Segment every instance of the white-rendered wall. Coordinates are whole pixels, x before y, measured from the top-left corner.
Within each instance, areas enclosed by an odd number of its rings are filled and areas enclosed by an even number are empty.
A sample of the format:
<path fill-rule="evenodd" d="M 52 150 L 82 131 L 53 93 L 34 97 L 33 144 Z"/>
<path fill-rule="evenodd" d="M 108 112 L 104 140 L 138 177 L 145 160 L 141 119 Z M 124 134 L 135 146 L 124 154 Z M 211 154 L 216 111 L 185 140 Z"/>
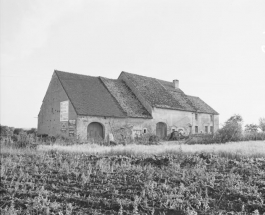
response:
<path fill-rule="evenodd" d="M 156 123 L 161 122 L 163 122 L 167 124 L 167 133 L 170 134 L 173 128 L 178 129 L 183 129 L 185 132 L 185 134 L 189 134 L 190 132 L 190 125 L 192 125 L 192 115 L 194 115 L 190 112 L 167 109 L 154 108 L 152 114 L 153 118 L 152 123 L 154 126 L 154 131 L 155 133 Z"/>
<path fill-rule="evenodd" d="M 198 126 L 198 133 L 205 133 L 205 126 L 208 126 L 208 131 L 210 134 L 210 126 L 214 126 L 214 132 L 218 131 L 219 125 L 219 116 L 214 114 L 214 118 L 211 122 L 210 114 L 202 113 L 197 113 L 198 117 L 196 121 L 195 117 L 195 113 L 191 112 L 175 110 L 166 109 L 154 108 L 152 114 L 153 118 L 152 123 L 154 126 L 159 122 L 163 122 L 167 124 L 168 129 L 168 133 L 169 133 L 173 130 L 171 129 L 176 127 L 178 129 L 182 128 L 184 129 L 186 134 L 190 134 L 190 128 L 192 128 L 192 132 L 194 135 L 195 131 L 195 126 Z"/>

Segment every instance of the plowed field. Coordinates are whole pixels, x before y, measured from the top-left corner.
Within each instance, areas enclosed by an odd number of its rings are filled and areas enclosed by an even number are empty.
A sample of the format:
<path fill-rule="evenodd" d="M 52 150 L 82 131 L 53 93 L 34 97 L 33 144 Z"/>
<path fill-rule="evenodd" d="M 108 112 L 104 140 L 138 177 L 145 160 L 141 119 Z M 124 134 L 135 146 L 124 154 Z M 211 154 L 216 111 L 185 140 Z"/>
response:
<path fill-rule="evenodd" d="M 0 200 L 1 214 L 229 214 L 265 214 L 265 158 L 247 158 L 239 157 L 231 159 L 214 155 L 201 153 L 189 155 L 179 153 L 166 156 L 110 156 L 52 151 L 42 152 L 37 152 L 30 153 L 1 153 L 1 181 Z"/>

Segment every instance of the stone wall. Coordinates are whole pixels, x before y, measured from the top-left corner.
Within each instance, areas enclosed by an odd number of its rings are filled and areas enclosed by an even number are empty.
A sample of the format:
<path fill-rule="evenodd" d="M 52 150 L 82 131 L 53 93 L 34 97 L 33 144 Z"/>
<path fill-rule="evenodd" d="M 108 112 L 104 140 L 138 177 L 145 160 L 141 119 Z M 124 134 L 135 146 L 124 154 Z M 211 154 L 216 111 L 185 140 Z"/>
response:
<path fill-rule="evenodd" d="M 67 95 L 62 86 L 56 74 L 54 73 L 53 75 L 42 104 L 38 117 L 38 134 L 42 135 L 45 134 L 51 136 L 55 136 L 59 135 L 68 137 L 69 135 L 69 131 L 67 126 L 66 130 L 61 130 L 60 113 L 60 102 L 69 100 L 68 96 Z M 69 120 L 76 120 L 77 116 L 73 106 L 70 101 L 69 102 Z"/>
<path fill-rule="evenodd" d="M 119 132 L 123 131 L 127 133 L 131 128 L 131 138 L 134 138 L 135 136 L 143 133 L 145 128 L 147 133 L 156 134 L 156 124 L 159 122 L 163 122 L 167 124 L 167 134 L 169 135 L 173 129 L 176 130 L 182 129 L 185 135 L 187 135 L 191 133 L 195 133 L 195 125 L 198 126 L 199 133 L 205 133 L 205 126 L 208 126 L 208 132 L 210 132 L 210 126 L 213 126 L 213 122 L 211 121 L 210 114 L 206 114 L 198 113 L 198 120 L 195 120 L 195 113 L 184 111 L 173 110 L 167 109 L 154 108 L 152 113 L 153 119 L 135 118 L 124 118 L 102 117 L 78 116 L 77 119 L 77 137 L 79 140 L 86 141 L 87 139 L 87 128 L 89 124 L 93 122 L 97 122 L 103 125 L 104 135 L 104 139 L 107 140 L 108 138 L 108 134 L 111 133 L 115 135 L 115 139 L 119 139 Z M 219 122 L 218 115 L 214 115 L 214 131 L 218 130 Z"/>
<path fill-rule="evenodd" d="M 89 124 L 93 122 L 97 122 L 101 124 L 103 127 L 104 138 L 106 142 L 108 139 L 108 134 L 110 133 L 114 134 L 114 137 L 116 135 L 115 139 L 119 139 L 119 133 L 122 133 L 121 129 L 123 129 L 127 132 L 130 127 L 131 131 L 131 139 L 132 137 L 133 139 L 137 132 L 142 132 L 144 128 L 146 128 L 150 130 L 147 132 L 152 131 L 149 127 L 151 119 L 137 118 L 124 118 L 102 117 L 82 116 L 78 116 L 77 119 L 76 130 L 77 128 L 77 138 L 82 141 L 86 141 L 87 139 L 87 128 Z"/>

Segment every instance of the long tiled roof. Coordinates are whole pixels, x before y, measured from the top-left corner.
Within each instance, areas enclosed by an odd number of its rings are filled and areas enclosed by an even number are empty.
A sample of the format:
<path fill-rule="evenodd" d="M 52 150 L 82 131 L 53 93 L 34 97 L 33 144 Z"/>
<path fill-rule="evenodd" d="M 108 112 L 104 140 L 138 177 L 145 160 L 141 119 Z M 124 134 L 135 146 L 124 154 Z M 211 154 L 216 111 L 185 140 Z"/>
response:
<path fill-rule="evenodd" d="M 145 109 L 137 99 L 129 90 L 126 86 L 122 81 L 116 81 L 99 77 L 95 77 L 77 74 L 70 73 L 59 71 L 55 71 L 55 72 L 67 94 L 76 111 L 80 115 L 98 116 L 121 117 L 134 117 L 151 118 L 151 116 Z"/>
<path fill-rule="evenodd" d="M 149 77 L 133 74 L 126 72 L 122 72 L 119 78 L 120 79 L 126 78 L 133 86 L 144 98 L 152 107 L 172 109 L 188 111 L 200 112 L 214 114 L 219 114 L 214 110 L 208 105 L 200 99 L 196 97 L 187 96 L 181 89 L 175 89 L 173 82 L 170 82 Z"/>
<path fill-rule="evenodd" d="M 180 89 L 175 89 L 172 82 L 169 82 L 153 78 L 122 72 L 118 80 L 114 80 L 101 77 L 95 77 L 59 71 L 55 70 L 55 72 L 67 94 L 78 115 L 100 116 L 119 117 L 152 118 L 151 114 L 150 114 L 139 100 L 134 90 L 143 97 L 144 99 L 150 106 L 159 108 L 180 110 L 197 112 L 214 114 L 218 114 L 218 113 L 198 97 L 188 96 Z M 130 88 L 127 84 L 128 80 L 130 83 Z M 135 90 L 130 89 L 132 85 Z M 126 80 L 122 80 L 125 75 Z"/>

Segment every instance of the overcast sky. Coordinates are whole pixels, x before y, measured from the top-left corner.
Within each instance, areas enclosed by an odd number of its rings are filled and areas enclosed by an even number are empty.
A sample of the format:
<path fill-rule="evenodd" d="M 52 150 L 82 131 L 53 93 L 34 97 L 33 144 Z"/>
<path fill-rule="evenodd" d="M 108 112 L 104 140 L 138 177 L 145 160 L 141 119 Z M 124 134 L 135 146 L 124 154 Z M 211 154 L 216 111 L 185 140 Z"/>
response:
<path fill-rule="evenodd" d="M 37 116 L 39 111 L 54 69 L 93 76 L 101 76 L 109 78 L 117 78 L 121 71 L 125 71 L 169 81 L 177 78 L 180 82 L 180 87 L 186 94 L 198 96 L 220 113 L 220 120 L 221 124 L 233 114 L 241 114 L 245 123 L 258 123 L 258 119 L 265 116 L 265 0 L 176 0 L 168 1 L 144 0 L 116 1 L 106 0 L 102 1 L 74 0 L 1 0 L 1 48 L 1 124 L 16 127 L 28 128 L 37 126 Z"/>

